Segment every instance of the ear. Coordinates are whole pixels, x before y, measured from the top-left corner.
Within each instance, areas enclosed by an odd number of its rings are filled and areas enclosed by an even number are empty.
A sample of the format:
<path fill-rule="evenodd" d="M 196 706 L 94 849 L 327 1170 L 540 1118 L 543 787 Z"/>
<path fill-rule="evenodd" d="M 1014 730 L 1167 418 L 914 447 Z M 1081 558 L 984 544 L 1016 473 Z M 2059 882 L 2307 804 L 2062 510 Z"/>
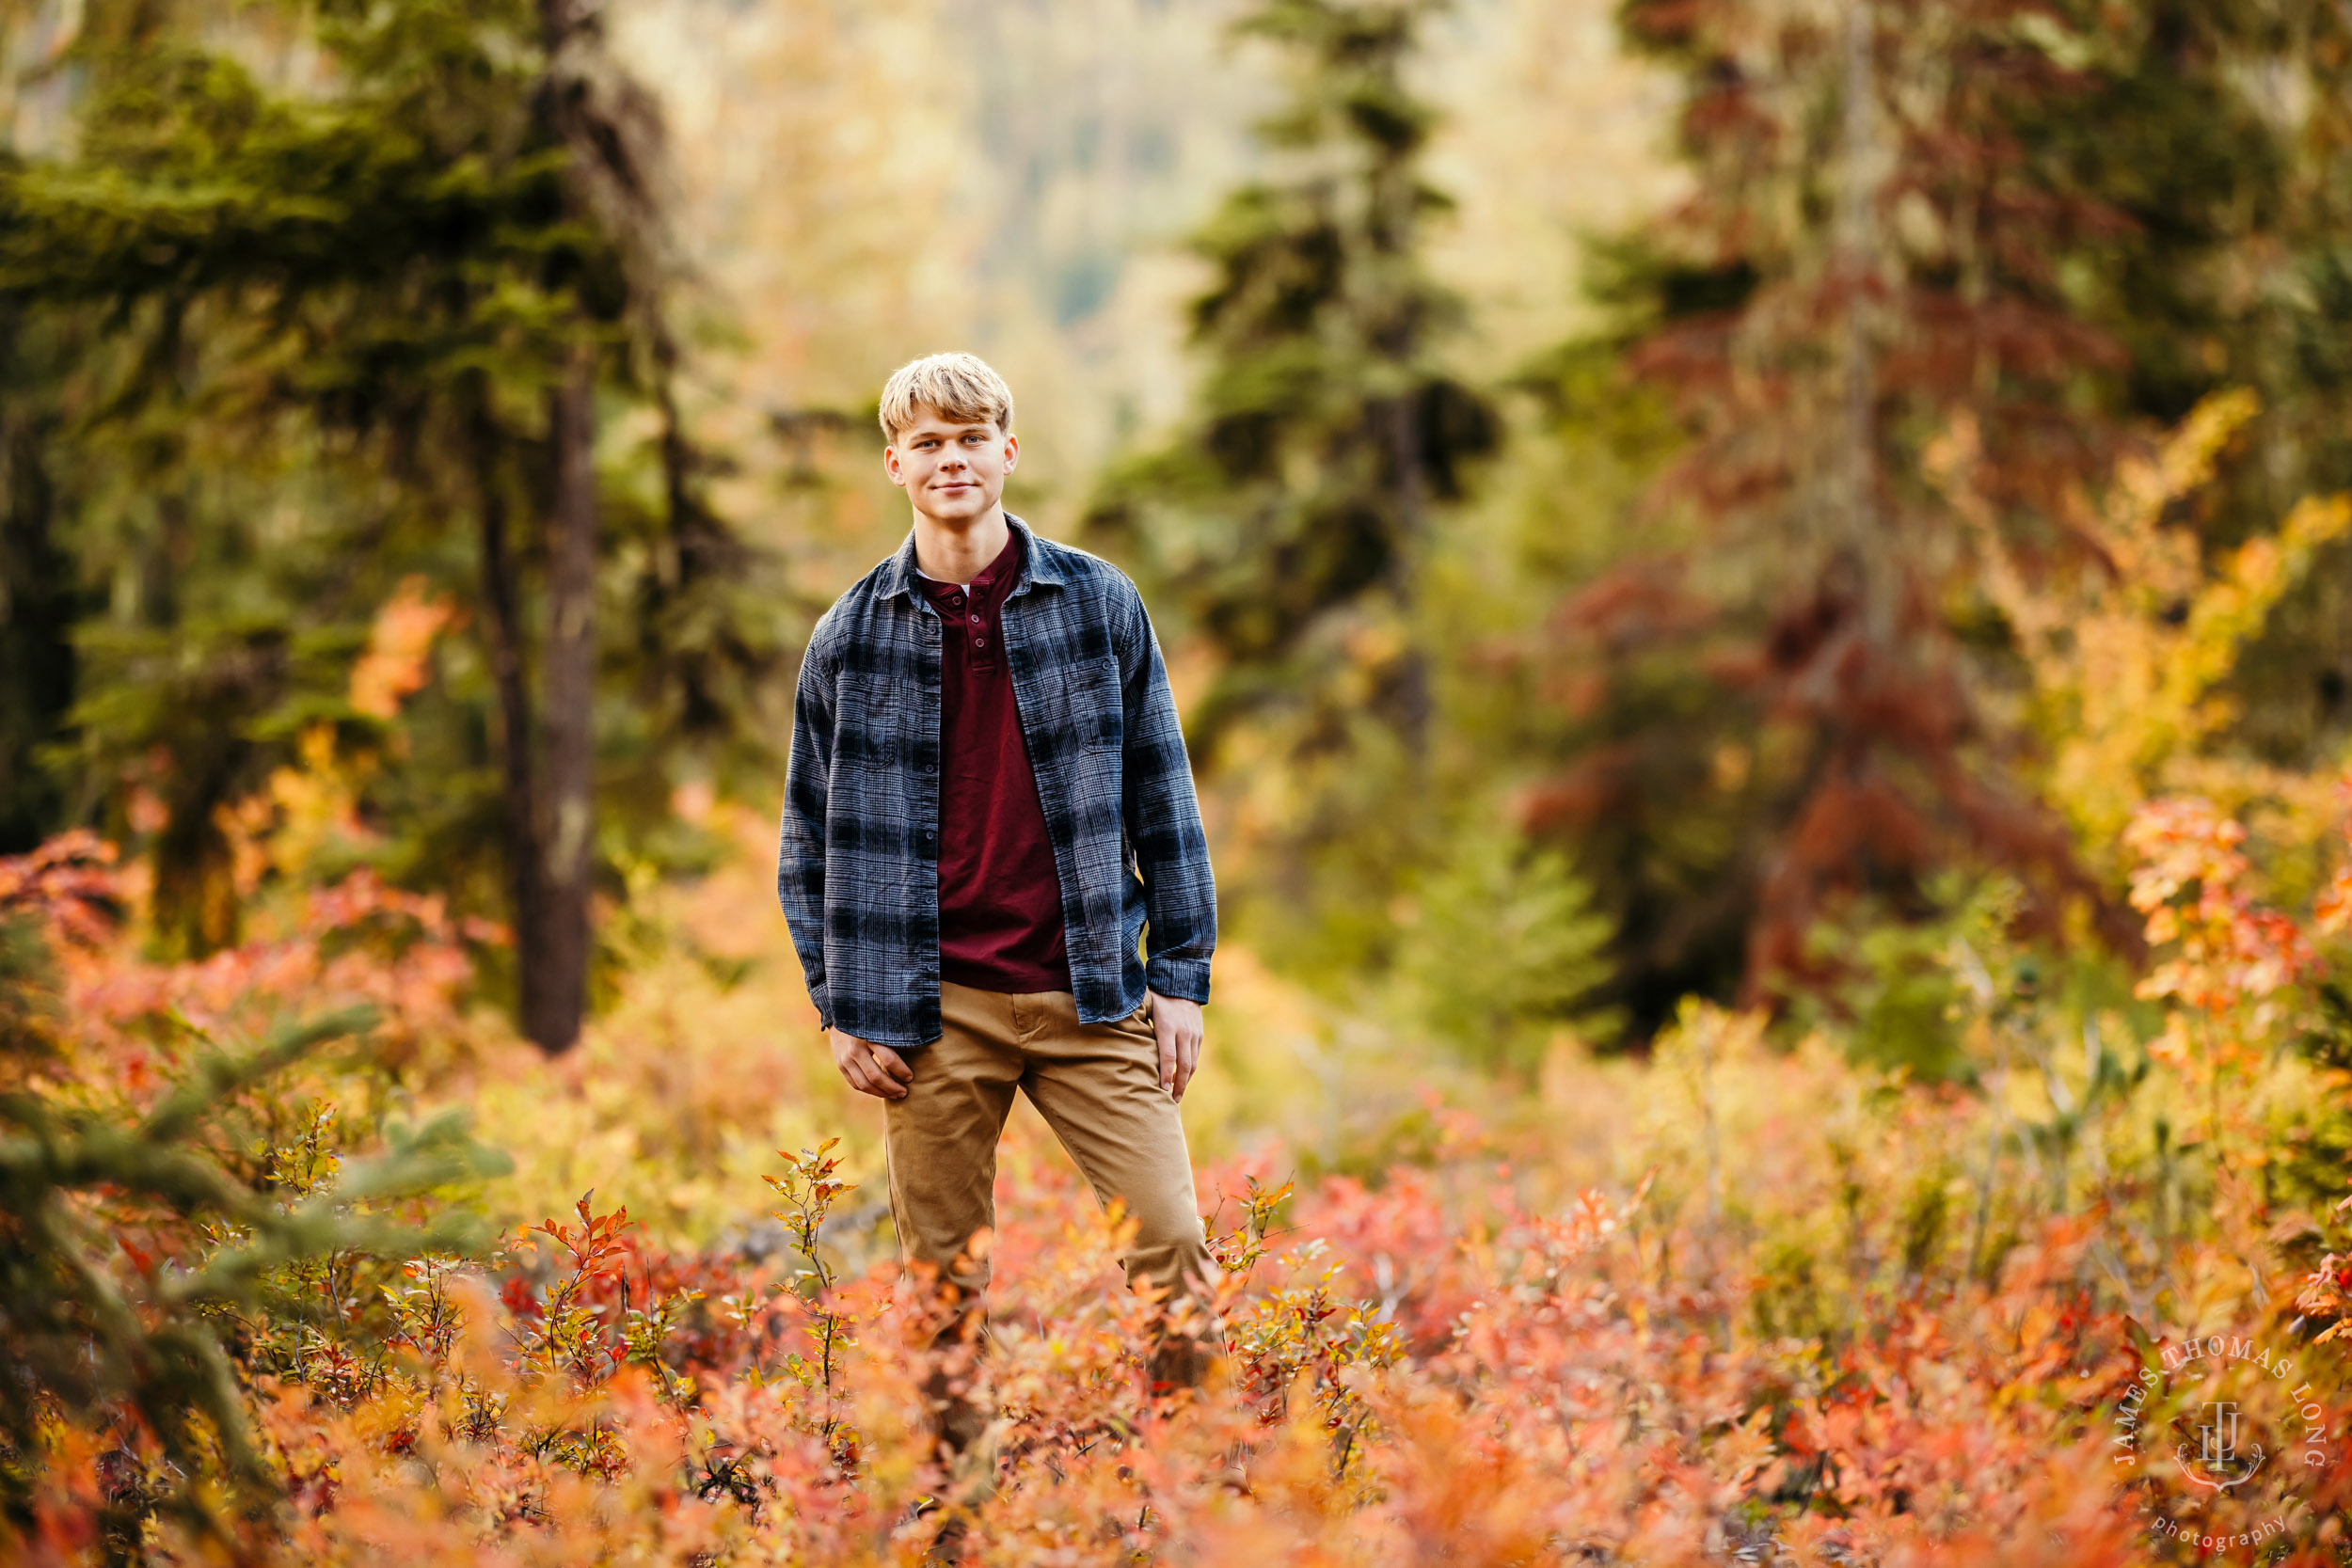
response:
<path fill-rule="evenodd" d="M 1008 433 L 1005 437 L 1004 463 L 1005 471 L 1009 473 L 1016 467 L 1019 455 L 1019 443 L 1017 436 Z"/>
<path fill-rule="evenodd" d="M 894 484 L 903 489 L 906 482 L 901 472 L 899 457 L 893 443 L 884 447 L 883 465 L 887 476 Z"/>

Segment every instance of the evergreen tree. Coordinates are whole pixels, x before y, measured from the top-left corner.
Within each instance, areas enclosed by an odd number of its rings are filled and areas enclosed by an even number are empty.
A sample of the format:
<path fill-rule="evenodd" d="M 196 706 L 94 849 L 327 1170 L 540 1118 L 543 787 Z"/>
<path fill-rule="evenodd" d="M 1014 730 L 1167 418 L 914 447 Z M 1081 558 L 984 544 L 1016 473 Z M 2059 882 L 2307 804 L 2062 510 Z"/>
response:
<path fill-rule="evenodd" d="M 85 497 L 65 529 L 86 581 L 108 583 L 107 609 L 78 629 L 83 667 L 68 728 L 51 746 L 83 793 L 123 810 L 129 784 L 145 783 L 167 809 L 155 843 L 159 912 L 197 951 L 233 938 L 236 902 L 225 812 L 320 724 L 375 772 L 363 806 L 385 835 L 388 867 L 510 914 L 524 1031 L 550 1051 L 576 1039 L 590 976 L 588 904 L 606 806 L 638 826 L 661 814 L 673 745 L 723 739 L 775 652 L 750 606 L 744 549 L 700 499 L 708 461 L 688 439 L 677 406 L 658 119 L 605 53 L 593 11 L 574 5 L 326 4 L 288 19 L 313 31 L 330 67 L 326 83 L 275 91 L 169 16 L 114 12 L 78 45 L 90 77 L 72 161 L 20 161 L 0 183 L 0 296 L 30 319 L 80 325 L 94 341 L 64 368 L 66 401 L 84 412 L 49 455 Z M 480 657 L 446 657 L 402 724 L 352 704 L 349 673 L 374 610 L 413 576 L 462 609 Z M 599 416 L 643 408 L 653 434 L 642 450 L 598 451 Z"/>
<path fill-rule="evenodd" d="M 1438 506 L 1461 495 L 1465 464 L 1494 446 L 1498 426 L 1482 398 L 1443 371 L 1437 351 L 1457 308 L 1421 262 L 1425 226 L 1449 204 L 1421 172 L 1434 117 L 1405 81 L 1418 34 L 1438 0 L 1262 0 L 1238 24 L 1240 34 L 1278 44 L 1291 67 L 1291 103 L 1260 126 L 1270 171 L 1232 193 L 1193 242 L 1216 278 L 1192 308 L 1193 341 L 1206 359 L 1195 413 L 1174 443 L 1115 472 L 1089 524 L 1155 582 L 1155 600 L 1216 656 L 1215 679 L 1187 717 L 1200 765 L 1214 772 L 1246 726 L 1297 782 L 1279 879 L 1302 895 L 1319 849 L 1344 846 L 1322 879 L 1391 872 L 1412 841 L 1420 813 L 1400 808 L 1426 750 L 1432 707 L 1429 654 L 1415 620 L 1415 589 Z M 1361 887 L 1337 887 L 1334 902 L 1361 904 Z"/>

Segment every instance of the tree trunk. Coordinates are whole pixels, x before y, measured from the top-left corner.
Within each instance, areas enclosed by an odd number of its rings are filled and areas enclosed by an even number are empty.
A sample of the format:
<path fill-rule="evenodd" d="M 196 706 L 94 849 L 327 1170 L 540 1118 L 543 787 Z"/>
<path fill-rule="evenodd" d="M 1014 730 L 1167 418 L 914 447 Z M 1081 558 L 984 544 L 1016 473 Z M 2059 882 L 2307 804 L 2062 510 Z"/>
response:
<path fill-rule="evenodd" d="M 1875 22 L 1873 0 L 1849 0 L 1845 32 L 1842 199 L 1836 241 L 1836 268 L 1846 293 L 1842 344 L 1844 409 L 1842 497 L 1847 552 L 1856 574 L 1863 626 L 1873 655 L 1883 655 L 1895 641 L 1899 584 L 1881 525 L 1878 503 L 1877 366 L 1872 320 L 1879 277 L 1876 228 L 1881 173 L 1876 111 Z"/>
<path fill-rule="evenodd" d="M 592 350 L 578 347 L 550 398 L 549 431 L 554 471 L 549 512 L 549 618 L 544 676 L 547 787 L 544 854 L 546 914 L 538 974 L 525 986 L 525 1032 L 550 1054 L 576 1044 L 585 1006 L 590 949 L 589 896 L 595 847 L 593 704 L 596 654 L 594 610 L 596 546 Z"/>
<path fill-rule="evenodd" d="M 46 462 L 55 432 L 46 400 L 32 389 L 43 387 L 50 371 L 23 348 L 24 310 L 11 307 L 0 314 L 0 372 L 10 383 L 10 395 L 0 403 L 0 854 L 25 854 L 70 823 L 72 813 L 63 782 L 36 763 L 37 747 L 63 733 L 76 695 L 78 656 L 72 631 L 91 606 L 62 541 L 58 499 Z"/>
<path fill-rule="evenodd" d="M 1386 400 L 1380 406 L 1382 432 L 1389 447 L 1398 521 L 1390 584 L 1408 641 L 1396 679 L 1394 705 L 1409 767 L 1413 798 L 1422 797 L 1434 703 L 1428 657 L 1412 625 L 1417 578 L 1423 563 L 1426 540 L 1429 483 L 1423 457 L 1420 402 L 1409 389 Z"/>
<path fill-rule="evenodd" d="M 507 497 L 486 450 L 477 460 L 481 505 L 483 594 L 487 651 L 500 710 L 501 800 L 519 990 L 519 1013 L 526 1026 L 543 1010 L 535 993 L 546 972 L 547 889 L 532 766 L 533 731 L 522 648 L 518 588 L 508 533 Z"/>

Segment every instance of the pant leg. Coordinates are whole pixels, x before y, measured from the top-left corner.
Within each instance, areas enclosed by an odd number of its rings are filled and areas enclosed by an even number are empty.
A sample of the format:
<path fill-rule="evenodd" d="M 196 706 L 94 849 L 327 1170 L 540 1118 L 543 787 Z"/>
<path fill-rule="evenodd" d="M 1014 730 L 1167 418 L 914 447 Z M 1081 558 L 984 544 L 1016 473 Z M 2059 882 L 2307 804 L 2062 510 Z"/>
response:
<path fill-rule="evenodd" d="M 946 983 L 942 988 L 943 1037 L 907 1057 L 914 1074 L 905 1099 L 884 1102 L 892 1212 L 905 1263 L 931 1265 L 942 1276 L 976 1293 L 984 1291 L 992 1274 L 988 1258 L 957 1261 L 976 1230 L 994 1225 L 993 1192 L 998 1144 L 1023 1069 L 1007 996 Z"/>
<path fill-rule="evenodd" d="M 1150 1282 L 1175 1296 L 1200 1295 L 1203 1282 L 1212 1290 L 1220 1272 L 1208 1254 L 1179 1108 L 1159 1084 L 1157 1048 L 1146 1007 L 1115 1024 L 1081 1025 L 1069 992 L 1017 996 L 1011 1000 L 1028 1065 L 1021 1083 L 1102 1202 L 1119 1199 L 1136 1223 L 1136 1236 L 1123 1263 L 1131 1285 Z"/>

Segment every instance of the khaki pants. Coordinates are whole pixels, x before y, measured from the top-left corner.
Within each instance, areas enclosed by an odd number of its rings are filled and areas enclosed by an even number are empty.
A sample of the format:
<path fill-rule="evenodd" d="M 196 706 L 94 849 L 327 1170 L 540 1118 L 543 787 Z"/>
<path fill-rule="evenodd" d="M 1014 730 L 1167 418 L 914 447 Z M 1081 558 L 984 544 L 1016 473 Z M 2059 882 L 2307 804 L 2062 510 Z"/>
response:
<path fill-rule="evenodd" d="M 977 1294 L 989 1283 L 990 1264 L 961 1256 L 975 1231 L 993 1225 L 997 1146 L 1017 1088 L 1025 1091 L 1101 1200 L 1120 1199 L 1137 1228 L 1123 1263 L 1130 1285 L 1148 1283 L 1177 1295 L 1198 1295 L 1219 1273 L 1207 1252 L 1178 1107 L 1161 1087 L 1149 1004 L 1114 1024 L 1082 1025 L 1069 992 L 1005 994 L 950 984 L 942 985 L 943 1037 L 907 1057 L 914 1076 L 904 1100 L 884 1101 L 892 1209 L 904 1258 Z"/>

